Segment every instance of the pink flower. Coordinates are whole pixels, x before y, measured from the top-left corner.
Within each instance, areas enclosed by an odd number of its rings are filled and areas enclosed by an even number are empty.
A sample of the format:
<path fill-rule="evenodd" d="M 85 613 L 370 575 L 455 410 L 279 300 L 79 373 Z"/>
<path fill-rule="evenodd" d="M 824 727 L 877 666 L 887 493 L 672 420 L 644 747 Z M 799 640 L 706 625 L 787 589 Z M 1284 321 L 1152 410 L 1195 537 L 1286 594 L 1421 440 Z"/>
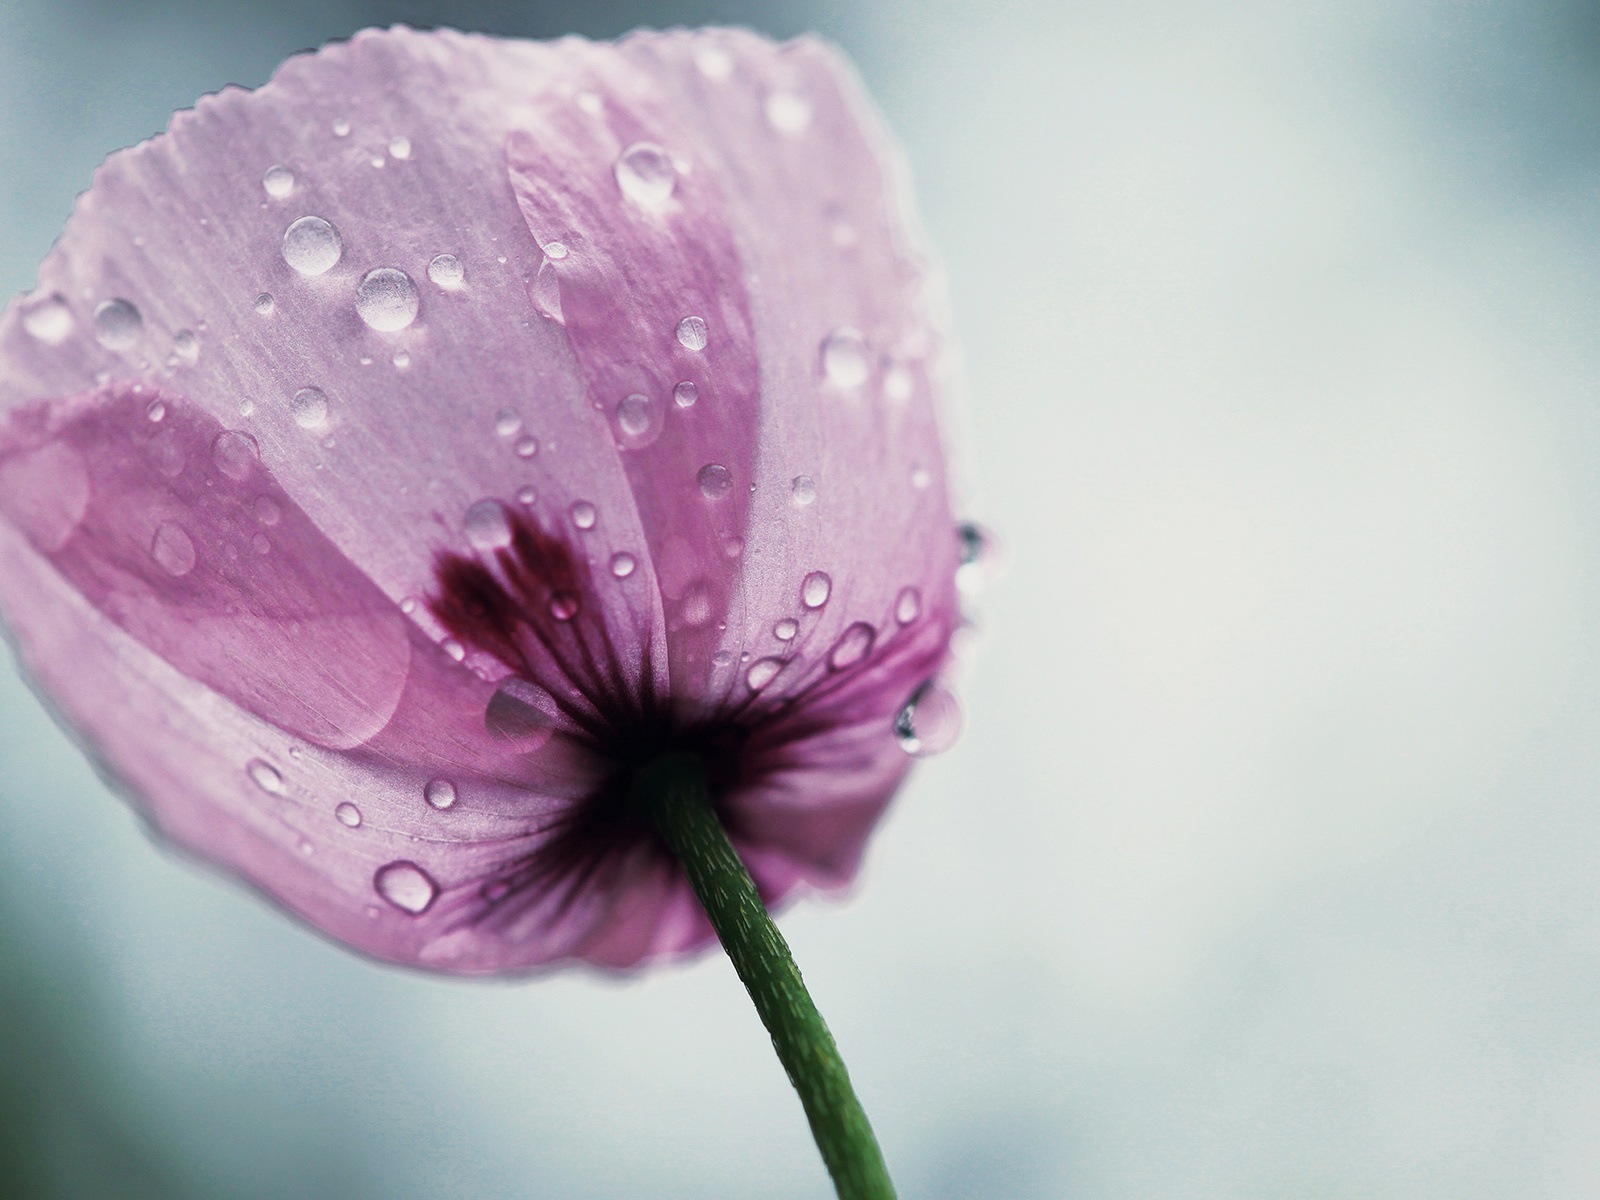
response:
<path fill-rule="evenodd" d="M 503 972 L 575 958 L 619 968 L 705 944 L 712 932 L 679 868 L 627 801 L 632 769 L 673 747 L 704 754 L 720 814 L 766 901 L 847 883 L 917 744 L 948 740 L 955 714 L 937 683 L 957 620 L 957 558 L 935 407 L 943 368 L 926 272 L 908 229 L 898 168 L 854 80 L 827 47 L 724 31 L 540 44 L 395 29 L 292 60 L 259 92 L 227 89 L 174 118 L 169 132 L 109 159 L 0 334 L 0 598 L 21 660 L 68 725 L 172 841 L 235 872 L 329 935 L 381 958 L 453 972 Z"/>

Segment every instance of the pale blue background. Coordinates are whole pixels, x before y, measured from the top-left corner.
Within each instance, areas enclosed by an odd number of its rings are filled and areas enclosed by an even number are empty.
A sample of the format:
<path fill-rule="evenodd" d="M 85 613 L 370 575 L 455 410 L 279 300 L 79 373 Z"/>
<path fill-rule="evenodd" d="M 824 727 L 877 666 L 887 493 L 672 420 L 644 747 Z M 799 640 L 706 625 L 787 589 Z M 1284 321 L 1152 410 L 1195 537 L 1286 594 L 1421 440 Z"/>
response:
<path fill-rule="evenodd" d="M 22 290 L 97 161 L 224 82 L 259 83 L 286 54 L 373 22 L 447 20 L 510 32 L 615 34 L 635 24 L 737 19 L 783 34 L 817 27 L 850 50 L 909 151 L 930 233 L 947 261 L 970 385 L 961 437 L 973 511 L 1005 532 L 1009 570 L 982 605 L 987 634 L 961 746 L 919 773 L 884 828 L 853 900 L 796 911 L 783 923 L 846 1052 L 907 1200 L 1593 1197 L 1600 1189 L 1600 27 L 1576 3 L 1193 3 L 474 4 L 0 2 L 0 286 Z M 240 890 L 152 846 L 5 667 L 0 699 L 0 1194 L 100 1198 L 824 1197 L 828 1189 L 794 1100 L 726 963 L 716 957 L 624 986 L 574 974 L 522 986 L 446 983 L 374 967 L 310 936 Z"/>

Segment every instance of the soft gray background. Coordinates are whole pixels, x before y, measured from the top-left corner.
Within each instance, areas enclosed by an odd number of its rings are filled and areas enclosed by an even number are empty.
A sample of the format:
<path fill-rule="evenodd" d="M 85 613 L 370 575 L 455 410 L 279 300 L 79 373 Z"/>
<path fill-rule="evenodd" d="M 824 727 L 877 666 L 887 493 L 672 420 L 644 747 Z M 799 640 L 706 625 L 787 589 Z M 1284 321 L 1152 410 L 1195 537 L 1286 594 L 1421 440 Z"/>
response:
<path fill-rule="evenodd" d="M 635 24 L 738 20 L 784 35 L 816 27 L 849 49 L 909 150 L 930 232 L 948 263 L 970 385 L 962 440 L 974 512 L 1005 532 L 1010 569 L 984 602 L 985 641 L 962 745 L 920 772 L 884 828 L 853 900 L 794 911 L 783 923 L 846 1052 L 907 1199 L 1593 1197 L 1600 1188 L 1600 468 L 1600 226 L 1600 24 L 1584 7 L 1490 2 L 1168 3 L 413 4 L 0 1 L 0 286 L 22 290 L 96 162 L 223 82 L 259 83 L 284 55 L 370 23 L 446 21 L 507 32 L 616 34 Z M 796 1104 L 728 967 L 717 957 L 621 986 L 575 973 L 515 987 L 428 980 L 372 966 L 310 936 L 238 889 L 152 846 L 6 667 L 0 689 L 0 1194 L 25 1196 L 183 1198 L 824 1197 L 828 1189 Z"/>

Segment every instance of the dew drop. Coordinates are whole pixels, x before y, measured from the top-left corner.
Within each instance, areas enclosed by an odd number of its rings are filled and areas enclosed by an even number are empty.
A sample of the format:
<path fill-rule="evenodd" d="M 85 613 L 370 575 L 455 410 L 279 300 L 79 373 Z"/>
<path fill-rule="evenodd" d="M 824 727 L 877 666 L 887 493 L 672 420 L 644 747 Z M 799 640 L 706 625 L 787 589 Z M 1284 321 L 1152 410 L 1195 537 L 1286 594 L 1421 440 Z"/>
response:
<path fill-rule="evenodd" d="M 958 545 L 958 565 L 955 578 L 958 589 L 967 594 L 979 592 L 988 580 L 992 557 L 992 538 L 982 526 L 971 522 L 957 524 L 955 532 Z"/>
<path fill-rule="evenodd" d="M 676 384 L 673 391 L 674 401 L 679 408 L 685 409 L 693 407 L 698 398 L 698 387 L 693 381 L 683 381 Z"/>
<path fill-rule="evenodd" d="M 441 647 L 450 658 L 458 663 L 463 661 L 466 653 L 465 648 L 460 642 L 452 638 L 448 638 L 441 643 Z"/>
<path fill-rule="evenodd" d="M 929 487 L 932 481 L 931 471 L 926 467 L 919 464 L 914 466 L 911 472 L 910 479 L 912 486 L 920 491 Z"/>
<path fill-rule="evenodd" d="M 253 303 L 254 310 L 259 316 L 271 316 L 275 309 L 275 301 L 273 296 L 269 293 L 264 292 L 257 295 Z"/>
<path fill-rule="evenodd" d="M 876 632 L 872 626 L 864 622 L 856 622 L 848 627 L 830 652 L 829 665 L 833 670 L 841 670 L 861 662 L 870 651 L 875 641 Z"/>
<path fill-rule="evenodd" d="M 897 598 L 895 609 L 895 616 L 898 623 L 903 626 L 915 622 L 921 614 L 921 598 L 920 591 L 914 587 L 907 587 L 901 590 Z"/>
<path fill-rule="evenodd" d="M 721 47 L 707 47 L 696 54 L 696 64 L 703 75 L 709 79 L 716 81 L 726 80 L 732 72 L 734 64 L 731 56 Z"/>
<path fill-rule="evenodd" d="M 503 505 L 496 499 L 482 499 L 468 508 L 463 521 L 463 529 L 468 541 L 475 549 L 485 552 L 499 550 L 511 544 L 512 531 L 508 515 Z"/>
<path fill-rule="evenodd" d="M 152 558 L 169 574 L 175 577 L 182 577 L 192 571 L 196 563 L 196 550 L 191 538 L 181 525 L 171 521 L 165 521 L 158 526 L 152 538 L 150 550 Z"/>
<path fill-rule="evenodd" d="M 255 517 L 262 524 L 270 527 L 278 524 L 281 519 L 281 508 L 271 496 L 261 495 L 256 498 L 252 506 Z"/>
<path fill-rule="evenodd" d="M 559 720 L 559 709 L 553 697 L 542 688 L 520 677 L 513 676 L 502 681 L 488 703 L 485 713 L 485 729 L 497 740 L 509 742 L 526 742 L 533 739 L 543 739 Z"/>
<path fill-rule="evenodd" d="M 403 136 L 396 136 L 391 138 L 388 144 L 388 151 L 391 157 L 400 160 L 406 160 L 411 156 L 412 148 L 409 139 Z"/>
<path fill-rule="evenodd" d="M 401 349 L 395 351 L 391 359 L 392 364 L 396 369 L 403 370 L 409 368 L 411 361 L 411 356 L 406 350 Z"/>
<path fill-rule="evenodd" d="M 637 565 L 635 557 L 627 552 L 618 552 L 611 557 L 610 564 L 610 569 L 613 576 L 619 579 L 626 579 L 635 572 Z"/>
<path fill-rule="evenodd" d="M 357 288 L 356 309 L 361 318 L 369 327 L 382 332 L 394 332 L 408 327 L 417 318 L 419 298 L 415 284 L 405 272 L 391 267 L 381 267 L 368 271 Z"/>
<path fill-rule="evenodd" d="M 536 500 L 536 493 L 534 487 L 525 485 L 517 491 L 516 496 L 518 501 L 525 506 L 532 506 Z"/>
<path fill-rule="evenodd" d="M 831 593 L 832 579 L 826 572 L 816 571 L 806 575 L 802 583 L 801 600 L 805 608 L 813 610 L 823 607 L 827 602 Z"/>
<path fill-rule="evenodd" d="M 841 388 L 855 388 L 865 382 L 869 374 L 870 366 L 867 344 L 860 333 L 851 329 L 839 329 L 829 334 L 821 343 L 821 360 L 824 373 L 830 383 Z"/>
<path fill-rule="evenodd" d="M 595 506 L 590 502 L 583 500 L 573 502 L 569 509 L 570 518 L 574 526 L 580 530 L 591 530 L 597 522 L 597 511 Z"/>
<path fill-rule="evenodd" d="M 441 288 L 452 289 L 460 288 L 464 281 L 464 266 L 455 255 L 443 253 L 434 257 L 428 265 L 427 272 L 430 281 Z"/>
<path fill-rule="evenodd" d="M 458 798 L 457 788 L 452 781 L 442 778 L 436 778 L 429 781 L 423 789 L 424 798 L 427 804 L 438 810 L 445 810 L 454 806 Z"/>
<path fill-rule="evenodd" d="M 784 642 L 792 641 L 798 634 L 798 622 L 791 618 L 783 618 L 776 623 L 773 630 L 774 638 Z"/>
<path fill-rule="evenodd" d="M 710 593 L 703 584 L 694 584 L 687 590 L 680 602 L 680 616 L 684 625 L 693 628 L 703 626 L 710 620 L 712 613 L 712 599 Z"/>
<path fill-rule="evenodd" d="M 781 671 L 784 665 L 783 660 L 775 657 L 765 657 L 757 660 L 749 666 L 745 676 L 748 686 L 753 690 L 758 691 L 766 687 Z"/>
<path fill-rule="evenodd" d="M 277 164 L 268 168 L 263 177 L 263 187 L 268 197 L 281 198 L 288 196 L 294 188 L 295 178 L 293 171 L 285 165 Z"/>
<path fill-rule="evenodd" d="M 495 418 L 495 432 L 502 437 L 509 438 L 514 436 L 522 430 L 522 420 L 519 414 L 508 408 L 503 408 L 498 411 Z"/>
<path fill-rule="evenodd" d="M 810 101 L 799 93 L 789 90 L 777 90 L 768 95 L 765 105 L 766 116 L 773 127 L 786 134 L 798 134 L 808 128 L 812 121 L 813 111 Z"/>
<path fill-rule="evenodd" d="M 104 347 L 113 350 L 123 350 L 132 346 L 138 338 L 142 329 L 142 317 L 138 309 L 130 302 L 121 298 L 113 298 L 101 302 L 96 308 L 93 317 L 97 338 Z"/>
<path fill-rule="evenodd" d="M 620 190 L 629 201 L 648 209 L 658 209 L 670 199 L 676 187 L 677 172 L 669 156 L 661 147 L 649 142 L 636 142 L 624 149 L 614 164 L 614 172 Z"/>
<path fill-rule="evenodd" d="M 817 493 L 816 484 L 811 477 L 802 475 L 793 478 L 791 491 L 793 503 L 798 507 L 807 507 L 815 501 Z"/>
<path fill-rule="evenodd" d="M 684 347 L 693 351 L 703 351 L 708 343 L 708 325 L 702 317 L 690 314 L 679 321 L 675 331 L 678 342 Z"/>
<path fill-rule="evenodd" d="M 524 459 L 530 459 L 537 455 L 539 448 L 538 439 L 530 435 L 518 439 L 514 446 L 514 451 L 517 456 Z"/>
<path fill-rule="evenodd" d="M 948 749 L 958 740 L 963 722 L 959 703 L 951 692 L 930 680 L 918 689 L 896 715 L 893 725 L 897 740 L 906 753 L 919 757 L 929 757 Z"/>
<path fill-rule="evenodd" d="M 299 274 L 310 276 L 321 275 L 338 263 L 342 254 L 342 241 L 337 229 L 329 222 L 320 216 L 305 216 L 292 223 L 285 232 L 282 244 L 282 254 L 287 264 Z"/>
<path fill-rule="evenodd" d="M 146 409 L 146 419 L 153 423 L 161 423 L 167 414 L 166 404 L 161 399 L 151 400 Z"/>
<path fill-rule="evenodd" d="M 349 828 L 358 828 L 362 822 L 362 814 L 357 806 L 349 802 L 342 802 L 335 808 L 335 815 L 339 822 Z"/>
<path fill-rule="evenodd" d="M 351 130 L 351 125 L 349 121 L 343 118 L 335 120 L 332 124 L 331 129 L 334 136 L 342 138 L 348 136 Z"/>
<path fill-rule="evenodd" d="M 248 479 L 259 460 L 259 452 L 254 437 L 234 431 L 224 431 L 214 439 L 211 449 L 212 460 L 217 469 L 228 478 L 238 482 Z"/>
<path fill-rule="evenodd" d="M 555 592 L 549 600 L 548 609 L 553 619 L 562 622 L 570 621 L 577 613 L 579 606 L 577 598 L 569 592 Z"/>
<path fill-rule="evenodd" d="M 246 765 L 246 771 L 249 777 L 260 790 L 271 795 L 282 795 L 286 792 L 282 774 L 272 765 L 261 759 L 253 759 Z"/>
<path fill-rule="evenodd" d="M 71 331 L 73 322 L 70 311 L 64 297 L 57 292 L 31 303 L 23 311 L 22 321 L 25 331 L 36 339 L 52 345 L 61 343 Z"/>
<path fill-rule="evenodd" d="M 304 387 L 295 392 L 290 403 L 292 417 L 297 425 L 306 430 L 317 430 L 326 426 L 329 419 L 329 404 L 326 394 L 318 387 Z"/>
<path fill-rule="evenodd" d="M 702 467 L 697 476 L 699 487 L 703 496 L 711 500 L 719 500 L 727 497 L 733 487 L 733 475 L 727 467 L 713 462 Z"/>
<path fill-rule="evenodd" d="M 552 241 L 542 247 L 544 253 L 547 258 L 557 261 L 563 260 L 568 257 L 569 250 L 566 245 L 558 241 Z"/>
<path fill-rule="evenodd" d="M 884 394 L 892 401 L 903 402 L 911 398 L 914 388 L 914 378 L 910 370 L 902 365 L 893 365 L 885 371 L 883 382 Z"/>
<path fill-rule="evenodd" d="M 719 649 L 712 655 L 712 662 L 715 667 L 726 667 L 732 664 L 734 659 L 733 651 L 726 649 Z"/>
<path fill-rule="evenodd" d="M 259 555 L 264 556 L 270 554 L 272 550 L 272 544 L 267 535 L 258 531 L 251 538 L 252 549 Z"/>
<path fill-rule="evenodd" d="M 421 915 L 431 906 L 438 894 L 438 886 L 429 874 L 413 862 L 401 860 L 389 863 L 378 869 L 374 876 L 374 885 L 379 894 L 393 906 L 413 916 Z"/>
<path fill-rule="evenodd" d="M 654 420 L 653 408 L 648 397 L 636 393 L 628 396 L 618 403 L 616 411 L 617 423 L 622 432 L 632 439 L 643 439 L 650 434 Z"/>

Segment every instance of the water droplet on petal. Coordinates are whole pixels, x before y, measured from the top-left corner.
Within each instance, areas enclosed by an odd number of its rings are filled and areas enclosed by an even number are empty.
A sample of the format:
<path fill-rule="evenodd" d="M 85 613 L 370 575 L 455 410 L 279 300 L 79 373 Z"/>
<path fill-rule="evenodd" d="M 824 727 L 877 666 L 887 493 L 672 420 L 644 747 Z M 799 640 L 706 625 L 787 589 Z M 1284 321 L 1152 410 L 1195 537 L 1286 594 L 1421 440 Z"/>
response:
<path fill-rule="evenodd" d="M 556 592 L 550 598 L 548 608 L 553 619 L 562 622 L 570 621 L 577 613 L 579 606 L 577 598 L 569 592 Z"/>
<path fill-rule="evenodd" d="M 212 460 L 217 469 L 230 479 L 241 482 L 248 479 L 258 462 L 259 451 L 255 439 L 248 435 L 233 431 L 224 431 L 214 439 L 211 450 Z"/>
<path fill-rule="evenodd" d="M 713 654 L 712 659 L 713 665 L 717 667 L 725 667 L 731 665 L 734 659 L 733 651 L 726 649 L 720 649 Z"/>
<path fill-rule="evenodd" d="M 679 344 L 692 351 L 702 351 L 708 345 L 708 326 L 704 319 L 698 316 L 691 315 L 683 318 L 676 327 L 675 333 Z"/>
<path fill-rule="evenodd" d="M 436 256 L 430 261 L 427 271 L 430 281 L 442 288 L 453 289 L 461 287 L 464 281 L 464 266 L 455 255 L 444 253 Z"/>
<path fill-rule="evenodd" d="M 896 621 L 903 626 L 915 622 L 921 613 L 921 598 L 920 591 L 914 587 L 905 587 L 898 595 L 895 608 Z"/>
<path fill-rule="evenodd" d="M 684 625 L 693 628 L 705 625 L 710 620 L 712 613 L 712 596 L 703 584 L 692 584 L 680 600 L 679 614 Z"/>
<path fill-rule="evenodd" d="M 278 164 L 268 168 L 263 177 L 263 187 L 268 196 L 275 198 L 282 198 L 290 194 L 295 184 L 294 172 L 286 165 Z"/>
<path fill-rule="evenodd" d="M 559 709 L 553 697 L 544 689 L 520 677 L 512 676 L 501 682 L 487 706 L 484 719 L 487 731 L 498 740 L 512 742 L 527 742 L 534 739 L 544 739 L 560 719 Z"/>
<path fill-rule="evenodd" d="M 496 499 L 484 499 L 473 504 L 466 512 L 463 523 L 464 532 L 470 544 L 477 550 L 487 552 L 501 549 L 511 544 L 512 531 L 508 515 L 503 505 Z"/>
<path fill-rule="evenodd" d="M 781 671 L 784 665 L 783 660 L 774 657 L 760 658 L 750 665 L 746 673 L 746 682 L 752 690 L 758 691 L 766 687 Z"/>
<path fill-rule="evenodd" d="M 458 800 L 458 791 L 453 782 L 443 778 L 435 778 L 427 783 L 424 788 L 424 798 L 427 804 L 436 809 L 441 810 L 450 809 Z"/>
<path fill-rule="evenodd" d="M 617 579 L 624 579 L 632 575 L 636 569 L 637 563 L 633 555 L 626 552 L 618 552 L 612 556 L 610 563 L 611 572 Z"/>
<path fill-rule="evenodd" d="M 637 142 L 624 149 L 614 164 L 614 173 L 620 189 L 626 198 L 639 206 L 649 209 L 659 208 L 671 198 L 677 182 L 677 173 L 671 159 L 661 147 L 649 142 Z"/>
<path fill-rule="evenodd" d="M 856 622 L 848 627 L 830 652 L 829 665 L 833 670 L 841 670 L 859 663 L 870 652 L 875 640 L 876 632 L 872 626 L 864 622 Z"/>
<path fill-rule="evenodd" d="M 841 388 L 855 388 L 865 382 L 870 372 L 870 363 L 867 345 L 860 332 L 849 329 L 840 329 L 829 334 L 821 343 L 821 360 L 824 373 L 830 383 Z"/>
<path fill-rule="evenodd" d="M 438 894 L 438 886 L 429 874 L 415 863 L 401 860 L 390 863 L 378 869 L 374 876 L 374 887 L 383 898 L 400 910 L 414 916 L 421 915 L 432 905 Z"/>
<path fill-rule="evenodd" d="M 971 522 L 957 524 L 956 531 L 958 546 L 958 566 L 956 572 L 956 582 L 958 589 L 967 594 L 973 594 L 982 589 L 990 573 L 993 546 L 991 536 L 982 526 Z"/>
<path fill-rule="evenodd" d="M 351 130 L 351 125 L 349 120 L 340 118 L 334 121 L 331 127 L 334 136 L 342 138 L 348 136 Z"/>
<path fill-rule="evenodd" d="M 335 808 L 335 816 L 345 827 L 356 828 L 362 824 L 362 814 L 357 806 L 349 802 L 342 802 Z"/>
<path fill-rule="evenodd" d="M 774 637 L 783 642 L 792 641 L 798 634 L 798 622 L 791 618 L 783 618 L 776 623 L 773 630 Z"/>
<path fill-rule="evenodd" d="M 722 48 L 713 46 L 700 50 L 696 56 L 696 63 L 700 71 L 709 79 L 718 81 L 726 79 L 731 74 L 734 64 L 731 56 Z"/>
<path fill-rule="evenodd" d="M 660 407 L 647 396 L 636 393 L 626 397 L 618 403 L 615 412 L 617 426 L 625 449 L 640 449 L 651 444 L 660 434 L 662 425 Z"/>
<path fill-rule="evenodd" d="M 675 402 L 678 407 L 684 409 L 693 407 L 698 398 L 698 387 L 693 381 L 682 381 L 675 385 L 673 393 Z"/>
<path fill-rule="evenodd" d="M 575 527 L 581 530 L 591 530 L 597 522 L 597 510 L 593 504 L 584 500 L 580 500 L 573 503 L 569 509 L 569 515 Z"/>
<path fill-rule="evenodd" d="M 252 549 L 259 555 L 264 556 L 272 552 L 272 544 L 270 540 L 265 534 L 258 531 L 251 538 Z"/>
<path fill-rule="evenodd" d="M 104 347 L 113 350 L 123 350 L 133 345 L 140 335 L 142 328 L 142 317 L 138 309 L 130 302 L 121 298 L 113 298 L 101 302 L 96 308 L 93 317 L 97 338 Z"/>
<path fill-rule="evenodd" d="M 381 267 L 369 271 L 363 278 L 357 289 L 356 308 L 361 318 L 369 327 L 382 332 L 394 332 L 408 327 L 416 318 L 419 306 L 419 296 L 415 284 L 405 272 L 392 267 Z"/>
<path fill-rule="evenodd" d="M 258 521 L 269 527 L 278 524 L 281 518 L 281 508 L 271 496 L 263 495 L 257 497 L 253 504 L 253 511 Z"/>
<path fill-rule="evenodd" d="M 166 404 L 161 399 L 151 400 L 146 409 L 146 419 L 153 423 L 159 423 L 164 420 L 167 414 Z"/>
<path fill-rule="evenodd" d="M 275 309 L 275 300 L 271 294 L 263 292 L 257 295 L 253 303 L 254 310 L 259 316 L 271 316 Z"/>
<path fill-rule="evenodd" d="M 517 491 L 517 500 L 525 506 L 531 506 L 535 503 L 537 496 L 535 489 L 530 486 L 524 486 Z"/>
<path fill-rule="evenodd" d="M 175 577 L 186 576 L 196 565 L 196 550 L 191 538 L 181 525 L 171 521 L 165 521 L 158 526 L 152 538 L 150 551 L 153 559 L 169 574 Z"/>
<path fill-rule="evenodd" d="M 883 387 L 885 396 L 893 401 L 902 402 L 910 398 L 914 389 L 914 378 L 910 370 L 902 365 L 893 365 L 884 372 Z"/>
<path fill-rule="evenodd" d="M 22 323 L 27 333 L 45 343 L 54 345 L 62 342 L 71 331 L 73 324 L 72 316 L 64 297 L 57 293 L 30 303 L 23 310 Z"/>
<path fill-rule="evenodd" d="M 290 403 L 291 413 L 295 423 L 303 429 L 316 430 L 326 426 L 329 418 L 329 404 L 326 394 L 318 387 L 304 387 L 295 392 Z"/>
<path fill-rule="evenodd" d="M 702 467 L 697 476 L 699 487 L 703 496 L 711 500 L 719 500 L 725 498 L 733 489 L 733 477 L 731 471 L 725 466 L 713 463 Z"/>
<path fill-rule="evenodd" d="M 272 795 L 283 795 L 286 789 L 282 775 L 275 767 L 261 759 L 253 759 L 245 766 L 248 776 L 260 790 Z"/>
<path fill-rule="evenodd" d="M 292 223 L 285 232 L 282 244 L 282 254 L 287 264 L 299 274 L 310 276 L 321 275 L 338 263 L 342 254 L 342 240 L 336 228 L 325 219 L 317 216 L 305 216 Z"/>
<path fill-rule="evenodd" d="M 802 583 L 801 600 L 805 608 L 815 610 L 825 605 L 831 593 L 832 579 L 826 572 L 816 571 L 806 575 Z"/>
<path fill-rule="evenodd" d="M 928 488 L 932 480 L 932 475 L 929 469 L 919 464 L 913 467 L 910 478 L 913 487 L 920 490 Z"/>
<path fill-rule="evenodd" d="M 514 451 L 517 456 L 524 459 L 529 459 L 537 455 L 539 448 L 538 439 L 532 436 L 524 436 L 515 443 Z"/>
<path fill-rule="evenodd" d="M 894 729 L 898 742 L 909 755 L 927 757 L 945 751 L 958 740 L 962 724 L 961 709 L 953 694 L 935 682 L 929 681 L 918 688 L 894 718 Z"/>
<path fill-rule="evenodd" d="M 765 104 L 766 115 L 773 127 L 787 134 L 797 134 L 804 131 L 811 124 L 813 113 L 811 104 L 806 97 L 794 91 L 783 89 L 770 93 Z"/>
<path fill-rule="evenodd" d="M 522 429 L 522 420 L 519 414 L 508 408 L 503 408 L 497 412 L 495 420 L 495 431 L 499 436 L 508 438 L 516 435 Z"/>
<path fill-rule="evenodd" d="M 812 478 L 802 475 L 794 478 L 792 482 L 792 499 L 794 504 L 799 507 L 807 507 L 815 501 L 817 493 L 816 484 Z"/>
<path fill-rule="evenodd" d="M 563 260 L 568 257 L 569 251 L 566 245 L 558 241 L 552 241 L 542 247 L 544 253 L 547 258 L 558 261 Z"/>
<path fill-rule="evenodd" d="M 391 157 L 401 160 L 409 159 L 412 149 L 409 139 L 403 136 L 396 136 L 389 139 L 388 150 Z"/>
<path fill-rule="evenodd" d="M 450 658 L 456 662 L 463 662 L 466 653 L 465 648 L 459 641 L 452 638 L 448 638 L 440 643 L 441 647 Z"/>

